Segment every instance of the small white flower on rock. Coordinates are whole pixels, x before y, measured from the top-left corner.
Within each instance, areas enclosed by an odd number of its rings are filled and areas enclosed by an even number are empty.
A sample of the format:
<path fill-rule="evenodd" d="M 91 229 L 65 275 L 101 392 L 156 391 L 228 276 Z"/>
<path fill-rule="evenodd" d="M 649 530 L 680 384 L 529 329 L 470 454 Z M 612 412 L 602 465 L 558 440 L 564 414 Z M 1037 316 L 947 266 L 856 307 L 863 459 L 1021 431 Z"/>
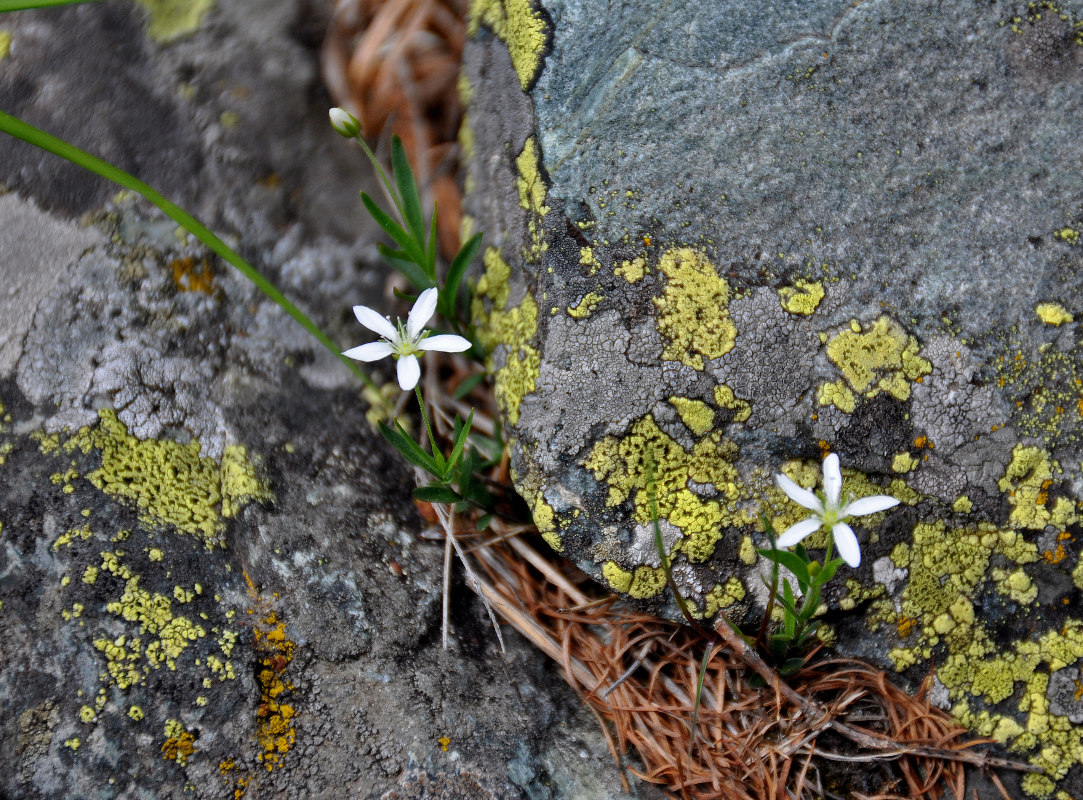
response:
<path fill-rule="evenodd" d="M 353 312 L 360 323 L 383 338 L 381 340 L 352 348 L 344 352 L 345 356 L 365 362 L 370 362 L 389 356 L 396 360 L 398 383 L 403 391 L 409 391 L 415 388 L 420 377 L 420 367 L 417 356 L 424 351 L 463 352 L 471 347 L 470 341 L 458 335 L 446 334 L 431 336 L 424 326 L 434 314 L 438 299 L 438 289 L 430 288 L 421 293 L 410 312 L 405 323 L 399 320 L 396 327 L 387 318 L 370 308 L 360 305 L 353 307 Z"/>
<path fill-rule="evenodd" d="M 823 464 L 823 483 L 824 493 L 822 498 L 803 488 L 783 474 L 776 474 L 776 484 L 792 500 L 812 512 L 811 516 L 791 526 L 780 535 L 775 545 L 780 548 L 793 546 L 822 527 L 827 527 L 831 532 L 840 555 L 852 568 L 859 566 L 861 559 L 860 547 L 852 528 L 844 522 L 850 517 L 870 514 L 886 510 L 900 503 L 898 499 L 883 494 L 852 500 L 840 506 L 842 479 L 838 456 L 832 453 L 825 458 Z"/>

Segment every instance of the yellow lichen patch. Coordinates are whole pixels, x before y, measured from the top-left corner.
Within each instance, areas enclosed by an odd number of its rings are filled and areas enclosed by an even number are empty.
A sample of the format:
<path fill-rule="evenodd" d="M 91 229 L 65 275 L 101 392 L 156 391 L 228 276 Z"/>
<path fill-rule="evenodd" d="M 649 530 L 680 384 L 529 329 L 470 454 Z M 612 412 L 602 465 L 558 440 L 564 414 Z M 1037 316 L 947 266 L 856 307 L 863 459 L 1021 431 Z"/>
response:
<path fill-rule="evenodd" d="M 1073 246 L 1079 243 L 1081 232 L 1070 227 L 1067 226 L 1054 232 L 1055 237 Z"/>
<path fill-rule="evenodd" d="M 953 501 L 952 509 L 957 513 L 970 513 L 973 507 L 973 504 L 969 497 L 965 495 L 961 495 Z"/>
<path fill-rule="evenodd" d="M 595 253 L 593 248 L 589 246 L 580 247 L 580 264 L 588 267 L 591 275 L 596 274 L 602 265 L 600 261 Z"/>
<path fill-rule="evenodd" d="M 635 571 L 626 593 L 630 596 L 639 599 L 648 599 L 659 595 L 664 589 L 667 584 L 663 568 L 654 568 L 647 566 L 638 566 Z"/>
<path fill-rule="evenodd" d="M 214 5 L 214 0 L 138 0 L 150 13 L 148 32 L 152 39 L 160 44 L 194 33 L 198 29 L 203 17 Z"/>
<path fill-rule="evenodd" d="M 11 31 L 4 29 L 0 29 L 0 61 L 2 61 L 9 56 L 13 37 Z"/>
<path fill-rule="evenodd" d="M 820 386 L 817 396 L 818 403 L 822 406 L 833 405 L 841 411 L 848 414 L 853 412 L 856 407 L 856 398 L 842 379 L 836 382 L 829 382 Z"/>
<path fill-rule="evenodd" d="M 1009 520 L 1018 527 L 1040 530 L 1051 524 L 1061 531 L 1076 521 L 1075 503 L 1066 497 L 1059 497 L 1050 506 L 1049 493 L 1055 475 L 1061 472 L 1059 465 L 1041 448 L 1018 445 L 1012 450 L 1012 458 L 998 484 L 1001 491 L 1007 492 L 1012 509 Z"/>
<path fill-rule="evenodd" d="M 1073 322 L 1074 318 L 1061 304 L 1054 302 L 1045 302 L 1037 305 L 1035 311 L 1039 319 L 1044 323 L 1051 326 L 1059 326 L 1064 324 Z"/>
<path fill-rule="evenodd" d="M 895 623 L 904 618 L 915 621 L 909 627 L 918 632 L 916 640 L 890 653 L 897 670 L 931 657 L 934 645 L 946 643 L 948 655 L 938 664 L 937 676 L 955 700 L 968 694 L 985 697 L 987 702 L 998 703 L 1013 694 L 1015 682 L 1027 679 L 1041 655 L 1034 643 L 1021 643 L 1013 652 L 999 653 L 983 622 L 976 619 L 971 599 L 988 579 L 993 581 L 998 590 L 1008 595 L 1017 594 L 1022 599 L 1029 593 L 1028 580 L 1022 570 L 989 569 L 994 555 L 1019 566 L 1038 560 L 1037 548 L 1014 531 L 1003 531 L 985 523 L 965 529 L 948 530 L 943 522 L 917 524 L 910 546 L 897 545 L 891 559 L 910 574 L 902 595 Z"/>
<path fill-rule="evenodd" d="M 248 449 L 242 445 L 230 445 L 225 448 L 222 456 L 220 468 L 221 472 L 222 516 L 228 518 L 236 517 L 243 506 L 251 502 L 264 503 L 272 502 L 274 497 L 267 486 L 255 463 L 249 459 Z"/>
<path fill-rule="evenodd" d="M 84 428 L 64 446 L 69 449 L 98 450 L 101 456 L 101 467 L 85 476 L 100 490 L 138 510 L 143 524 L 149 526 L 173 525 L 178 531 L 198 536 L 209 549 L 222 542 L 224 523 L 219 512 L 219 503 L 232 515 L 236 513 L 240 504 L 251 499 L 267 500 L 272 496 L 259 479 L 256 468 L 246 460 L 246 450 L 242 447 L 230 448 L 223 460 L 224 469 L 211 458 L 201 457 L 198 441 L 183 445 L 171 440 L 140 440 L 130 434 L 111 409 L 99 411 L 100 423 L 96 428 Z"/>
<path fill-rule="evenodd" d="M 780 288 L 778 292 L 782 307 L 790 313 L 800 315 L 811 315 L 825 296 L 822 282 L 812 282 L 801 280 L 795 280 L 793 286 Z"/>
<path fill-rule="evenodd" d="M 669 402 L 676 410 L 682 421 L 690 430 L 698 436 L 706 435 L 714 426 L 714 411 L 702 401 L 675 396 L 669 398 Z"/>
<path fill-rule="evenodd" d="M 717 405 L 734 411 L 733 422 L 746 422 L 751 415 L 751 405 L 746 401 L 736 397 L 732 389 L 728 386 L 722 384 L 715 387 L 713 391 L 713 396 Z"/>
<path fill-rule="evenodd" d="M 90 539 L 93 535 L 89 525 L 85 525 L 80 528 L 69 530 L 58 537 L 52 546 L 53 552 L 58 551 L 60 547 L 68 546 L 77 539 L 85 541 Z"/>
<path fill-rule="evenodd" d="M 634 283 L 642 279 L 649 270 L 646 259 L 642 257 L 638 257 L 633 259 L 622 261 L 620 265 L 614 269 L 614 276 L 622 277 L 629 283 Z"/>
<path fill-rule="evenodd" d="M 702 614 L 696 610 L 692 610 L 692 615 L 698 618 L 712 619 L 719 611 L 729 608 L 746 597 L 745 587 L 736 576 L 730 576 L 725 585 L 717 584 L 704 596 L 704 606 Z"/>
<path fill-rule="evenodd" d="M 912 456 L 907 452 L 902 452 L 894 455 L 892 465 L 892 470 L 897 473 L 905 473 L 913 470 L 920 462 L 918 459 Z"/>
<path fill-rule="evenodd" d="M 490 355 L 500 344 L 506 348 L 505 365 L 494 371 L 494 389 L 498 405 L 513 425 L 518 421 L 520 404 L 524 396 L 534 391 L 540 368 L 540 355 L 529 343 L 537 332 L 537 304 L 529 293 L 525 295 L 522 304 L 510 310 L 503 310 L 509 296 L 508 281 L 510 269 L 497 250 L 491 247 L 486 249 L 482 260 L 487 269 L 476 285 L 472 311 L 481 345 Z M 486 366 L 493 372 L 495 366 L 492 354 Z M 486 310 L 487 300 L 492 308 Z"/>
<path fill-rule="evenodd" d="M 647 475 L 652 472 L 658 500 L 658 515 L 681 530 L 683 538 L 673 549 L 682 551 L 690 561 L 701 562 L 709 558 L 724 529 L 736 525 L 753 524 L 756 518 L 750 511 L 736 507 L 741 494 L 738 475 L 732 464 L 737 448 L 716 433 L 697 442 L 690 453 L 660 429 L 649 414 L 635 423 L 624 438 L 606 437 L 596 443 L 584 463 L 598 480 L 605 480 L 609 487 L 608 505 L 615 506 L 632 497 L 634 508 L 633 519 L 642 524 L 652 524 L 652 513 Z M 688 489 L 689 481 L 712 486 L 719 492 L 719 499 L 705 500 Z"/>
<path fill-rule="evenodd" d="M 612 589 L 617 592 L 626 594 L 631 586 L 633 578 L 633 572 L 622 569 L 615 561 L 607 561 L 602 566 L 602 573 L 603 577 Z"/>
<path fill-rule="evenodd" d="M 569 316 L 578 319 L 583 319 L 589 316 L 594 311 L 598 304 L 604 300 L 604 296 L 597 292 L 590 292 L 582 297 L 575 306 L 569 306 L 566 310 Z"/>
<path fill-rule="evenodd" d="M 730 291 L 727 283 L 718 274 L 703 252 L 689 248 L 678 248 L 667 251 L 660 259 L 658 267 L 667 279 L 663 295 L 653 300 L 659 311 L 657 325 L 659 333 L 669 340 L 662 354 L 663 360 L 676 360 L 701 372 L 704 368 L 704 357 L 711 359 L 719 358 L 733 348 L 737 332 L 728 310 Z"/>
<path fill-rule="evenodd" d="M 165 732 L 166 740 L 161 747 L 164 759 L 176 761 L 180 765 L 185 766 L 187 760 L 196 750 L 194 743 L 194 735 L 190 732 L 177 719 L 169 719 L 165 725 Z"/>
<path fill-rule="evenodd" d="M 738 556 L 742 563 L 750 566 L 754 564 L 758 555 L 754 544 L 750 536 L 746 535 L 742 537 L 738 552 Z"/>
<path fill-rule="evenodd" d="M 550 210 L 545 204 L 547 188 L 540 172 L 540 157 L 535 137 L 528 137 L 522 151 L 516 159 L 516 165 L 518 170 L 517 187 L 520 207 L 531 212 L 528 222 L 528 229 L 531 240 L 531 246 L 524 254 L 524 260 L 537 261 L 547 249 L 541 220 Z"/>
<path fill-rule="evenodd" d="M 507 44 L 512 63 L 524 92 L 535 78 L 545 49 L 548 35 L 542 15 L 532 7 L 529 0 L 471 0 L 468 15 L 468 34 L 474 37 L 482 23 Z"/>
<path fill-rule="evenodd" d="M 554 509 L 545 500 L 540 490 L 536 496 L 532 509 L 533 519 L 535 524 L 545 541 L 557 552 L 563 552 L 563 543 L 556 530 Z"/>
<path fill-rule="evenodd" d="M 1012 571 L 1001 568 L 994 568 L 990 574 L 998 590 L 1020 604 L 1029 605 L 1037 598 L 1038 588 L 1022 568 Z"/>
<path fill-rule="evenodd" d="M 931 363 L 918 355 L 920 344 L 889 317 L 881 316 L 868 331 L 862 331 L 856 320 L 849 330 L 842 331 L 828 342 L 827 351 L 829 358 L 838 367 L 850 389 L 869 398 L 884 392 L 900 400 L 909 399 L 910 383 L 931 372 Z M 847 398 L 846 386 L 840 382 L 821 386 L 819 399 L 822 405 L 833 404 L 847 413 L 853 412 L 852 395 Z"/>

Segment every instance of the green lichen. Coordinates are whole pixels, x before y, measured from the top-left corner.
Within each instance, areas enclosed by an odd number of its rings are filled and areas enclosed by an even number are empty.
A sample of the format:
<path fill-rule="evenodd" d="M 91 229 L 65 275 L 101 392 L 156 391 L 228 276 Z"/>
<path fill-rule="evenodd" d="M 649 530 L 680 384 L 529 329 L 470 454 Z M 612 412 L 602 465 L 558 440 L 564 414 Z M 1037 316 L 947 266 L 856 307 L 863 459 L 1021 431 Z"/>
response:
<path fill-rule="evenodd" d="M 152 39 L 159 44 L 171 41 L 193 33 L 198 29 L 203 17 L 214 5 L 214 0 L 138 0 L 148 11 L 150 16 L 148 32 Z"/>
<path fill-rule="evenodd" d="M 711 359 L 719 358 L 734 347 L 737 331 L 729 313 L 730 289 L 703 252 L 689 248 L 676 248 L 666 252 L 659 261 L 658 268 L 666 278 L 666 285 L 662 295 L 653 300 L 659 311 L 657 325 L 659 333 L 669 341 L 662 353 L 662 359 L 678 361 L 699 371 L 704 369 L 704 357 Z"/>
<path fill-rule="evenodd" d="M 257 468 L 248 460 L 245 447 L 228 447 L 220 466 L 214 459 L 200 456 L 200 444 L 195 441 L 185 445 L 169 440 L 140 440 L 130 434 L 111 409 L 99 411 L 100 423 L 96 428 L 83 428 L 63 446 L 68 450 L 96 451 L 101 457 L 101 466 L 85 476 L 95 487 L 139 512 L 141 523 L 148 527 L 173 526 L 177 531 L 199 537 L 209 549 L 222 544 L 225 527 L 223 517 L 235 516 L 242 505 L 252 500 L 268 501 L 273 497 L 259 475 Z"/>
<path fill-rule="evenodd" d="M 827 343 L 827 355 L 843 375 L 843 380 L 821 386 L 819 396 L 820 405 L 833 404 L 845 413 L 852 413 L 856 400 L 853 393 L 861 394 L 870 399 L 883 392 L 902 401 L 909 399 L 911 382 L 918 381 L 932 370 L 930 362 L 919 356 L 920 346 L 916 339 L 908 334 L 890 318 L 882 316 L 865 332 L 857 321 L 852 322 L 850 330 L 843 330 Z"/>
<path fill-rule="evenodd" d="M 481 345 L 490 354 L 487 364 L 490 371 L 494 371 L 494 391 L 498 405 L 512 425 L 518 423 L 520 403 L 525 396 L 534 391 L 540 371 L 540 354 L 530 343 L 537 332 L 538 307 L 533 297 L 528 292 L 519 306 L 505 311 L 509 295 L 508 279 L 510 275 L 510 268 L 495 248 L 489 247 L 483 254 L 485 272 L 476 285 L 472 311 Z M 495 370 L 494 352 L 500 345 L 504 346 L 505 357 L 503 366 Z"/>
<path fill-rule="evenodd" d="M 824 297 L 825 293 L 822 282 L 812 282 L 801 280 L 795 280 L 792 286 L 779 289 L 779 296 L 782 307 L 790 313 L 797 315 L 812 315 Z"/>
<path fill-rule="evenodd" d="M 547 27 L 541 14 L 533 8 L 528 0 L 471 0 L 468 15 L 468 34 L 474 37 L 483 23 L 508 45 L 512 63 L 524 91 L 530 86 L 537 74 L 547 42 Z"/>
<path fill-rule="evenodd" d="M 569 316 L 578 319 L 583 319 L 591 315 L 598 304 L 604 300 L 604 296 L 597 292 L 590 292 L 582 297 L 575 306 L 568 306 L 566 310 Z"/>
<path fill-rule="evenodd" d="M 698 400 L 674 396 L 669 398 L 670 404 L 674 407 L 684 424 L 697 436 L 702 436 L 709 432 L 714 426 L 714 411 L 704 402 Z"/>
<path fill-rule="evenodd" d="M 535 138 L 530 136 L 524 144 L 523 149 L 515 160 L 518 173 L 516 181 L 520 207 L 529 211 L 528 228 L 531 244 L 523 253 L 524 260 L 533 262 L 539 260 L 549 247 L 544 237 L 542 218 L 548 214 L 549 208 L 545 203 L 547 188 L 540 172 L 540 156 Z"/>

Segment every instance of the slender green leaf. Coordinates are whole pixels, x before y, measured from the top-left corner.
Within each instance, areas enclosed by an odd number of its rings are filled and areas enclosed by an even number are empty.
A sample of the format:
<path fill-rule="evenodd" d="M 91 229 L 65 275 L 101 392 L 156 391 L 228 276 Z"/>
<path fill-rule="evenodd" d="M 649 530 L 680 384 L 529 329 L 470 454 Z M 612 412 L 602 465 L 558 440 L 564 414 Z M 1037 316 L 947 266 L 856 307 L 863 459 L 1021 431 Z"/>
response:
<path fill-rule="evenodd" d="M 796 673 L 803 667 L 805 662 L 803 658 L 795 657 L 786 660 L 777 670 L 780 676 L 787 677 Z"/>
<path fill-rule="evenodd" d="M 408 258 L 418 264 L 424 263 L 425 255 L 421 250 L 416 240 L 386 213 L 379 206 L 368 194 L 362 191 L 361 196 L 364 206 L 373 218 L 384 230 L 402 249 Z"/>
<path fill-rule="evenodd" d="M 382 258 L 393 268 L 401 272 L 410 282 L 416 288 L 422 291 L 436 284 L 401 250 L 394 250 L 381 243 L 377 247 Z"/>
<path fill-rule="evenodd" d="M 825 584 L 832 579 L 838 569 L 845 561 L 840 558 L 832 560 L 825 565 L 817 576 L 816 581 L 820 585 Z"/>
<path fill-rule="evenodd" d="M 0 0 L 0 13 L 5 12 L 73 4 L 96 1 L 94 0 Z"/>
<path fill-rule="evenodd" d="M 479 531 L 485 531 L 490 525 L 494 515 L 490 513 L 486 513 L 477 520 L 476 525 L 476 529 Z"/>
<path fill-rule="evenodd" d="M 426 246 L 427 260 L 427 272 L 435 282 L 436 276 L 435 264 L 437 252 L 437 244 L 436 240 L 437 228 L 437 205 L 434 203 L 430 226 L 428 242 Z"/>
<path fill-rule="evenodd" d="M 467 396 L 486 376 L 482 373 L 478 373 L 467 378 L 459 384 L 453 394 L 454 399 L 459 400 Z"/>
<path fill-rule="evenodd" d="M 414 488 L 413 495 L 415 498 L 424 502 L 450 504 L 459 502 L 462 498 L 454 491 L 447 487 L 435 485 Z"/>
<path fill-rule="evenodd" d="M 422 450 L 412 438 L 400 430 L 395 430 L 380 421 L 379 429 L 384 438 L 400 452 L 406 460 L 426 470 L 435 475 L 439 476 L 439 470 L 436 463 L 429 454 Z"/>
<path fill-rule="evenodd" d="M 396 135 L 392 137 L 391 148 L 391 154 L 393 177 L 398 189 L 399 198 L 401 202 L 400 208 L 405 226 L 417 243 L 423 246 L 425 232 L 417 186 L 400 138 Z"/>
<path fill-rule="evenodd" d="M 337 356 L 367 385 L 375 389 L 376 385 L 358 366 L 356 362 L 342 355 L 339 347 L 274 285 L 193 216 L 166 198 L 146 183 L 107 162 L 0 110 L 0 131 L 54 154 L 139 194 L 188 231 L 214 252 L 237 269 L 265 295 L 277 304 L 325 347 Z"/>
<path fill-rule="evenodd" d="M 455 441 L 452 451 L 447 461 L 447 466 L 449 470 L 453 467 L 458 460 L 461 454 L 466 441 L 472 427 L 472 422 L 474 414 L 474 410 L 472 408 L 467 420 L 460 430 Z"/>
<path fill-rule="evenodd" d="M 808 584 L 811 580 L 806 563 L 801 560 L 796 554 L 788 551 L 773 549 L 775 550 L 757 550 L 760 555 L 784 566 L 791 572 L 804 584 Z"/>
<path fill-rule="evenodd" d="M 441 294 L 440 301 L 442 306 L 441 315 L 450 320 L 455 318 L 455 308 L 460 286 L 468 268 L 482 246 L 482 233 L 477 233 L 464 244 L 451 262 L 446 275 L 444 290 Z"/>

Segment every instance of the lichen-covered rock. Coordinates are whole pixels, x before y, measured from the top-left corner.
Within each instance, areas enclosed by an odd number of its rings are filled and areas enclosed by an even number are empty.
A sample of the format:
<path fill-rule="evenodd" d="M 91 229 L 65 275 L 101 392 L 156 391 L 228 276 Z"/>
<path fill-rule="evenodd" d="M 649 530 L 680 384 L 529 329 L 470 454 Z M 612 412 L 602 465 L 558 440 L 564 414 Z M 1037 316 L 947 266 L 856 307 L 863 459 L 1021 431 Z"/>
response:
<path fill-rule="evenodd" d="M 856 521 L 864 560 L 830 584 L 823 618 L 839 651 L 867 658 L 915 683 L 933 669 L 937 699 L 976 732 L 993 737 L 1045 770 L 1022 780 L 1022 790 L 1038 798 L 1083 791 L 1083 731 L 1074 679 L 1083 663 L 1083 569 L 1079 504 L 1083 494 L 1083 174 L 1083 6 L 1078 3 L 819 2 L 798 4 L 589 2 L 568 0 L 510 3 L 475 0 L 462 89 L 470 109 L 461 139 L 469 160 L 467 227 L 485 231 L 487 245 L 474 308 L 506 419 L 517 482 L 548 542 L 612 589 L 676 619 L 654 541 L 648 475 L 654 470 L 661 529 L 679 588 L 702 615 L 758 620 L 764 601 L 761 511 L 780 531 L 806 514 L 772 485 L 777 471 L 811 487 L 825 451 L 839 453 L 852 495 L 892 494 L 900 507 Z"/>
<path fill-rule="evenodd" d="M 442 546 L 422 540 L 402 461 L 370 430 L 356 384 L 342 365 L 248 283 L 136 199 L 5 136 L 0 143 L 0 279 L 0 641 L 0 796 L 7 798 L 423 798 L 566 798 L 583 788 L 597 797 L 620 797 L 620 779 L 595 721 L 529 644 L 511 635 L 506 661 L 474 596 L 455 583 L 452 650 L 440 649 Z M 142 174 L 197 211 L 345 342 L 352 301 L 376 304 L 381 275 L 356 268 L 373 241 L 347 246 L 333 237 L 354 223 L 363 164 L 329 126 L 315 86 L 315 54 L 292 37 L 325 27 L 299 0 L 147 3 L 99 4 L 0 16 L 7 45 L 0 54 L 0 105 Z"/>

